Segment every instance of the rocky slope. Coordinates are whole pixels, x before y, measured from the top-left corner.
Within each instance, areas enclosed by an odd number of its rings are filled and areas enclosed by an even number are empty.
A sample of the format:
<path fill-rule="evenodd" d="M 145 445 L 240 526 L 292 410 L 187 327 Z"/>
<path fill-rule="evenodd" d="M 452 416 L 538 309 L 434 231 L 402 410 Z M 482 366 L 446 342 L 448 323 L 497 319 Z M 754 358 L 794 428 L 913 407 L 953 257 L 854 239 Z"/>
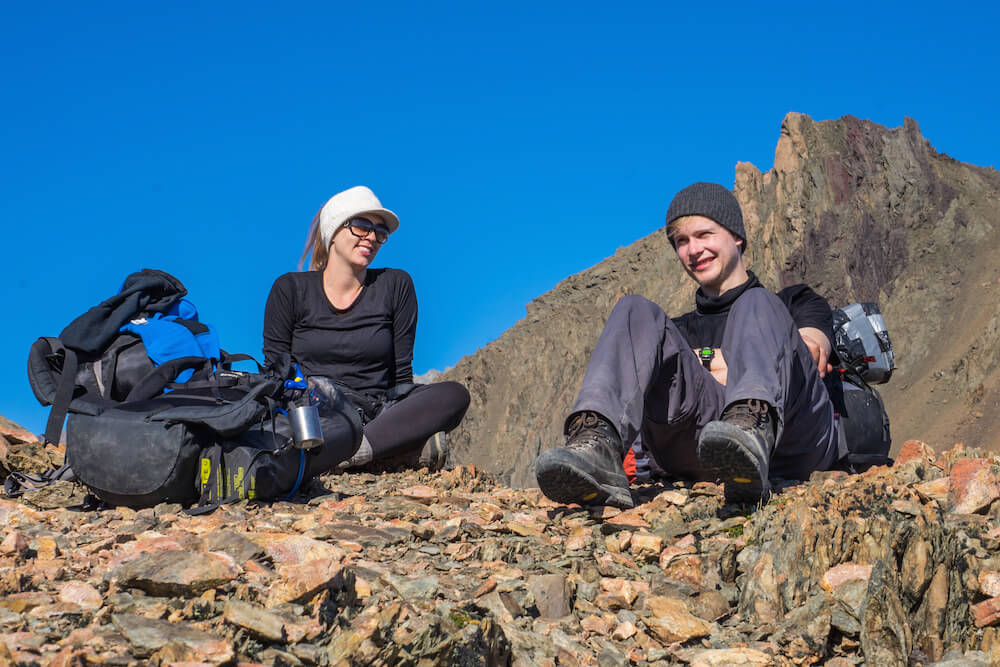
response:
<path fill-rule="evenodd" d="M 734 191 L 743 208 L 749 237 L 748 263 L 763 281 L 774 288 L 799 282 L 809 283 L 835 305 L 873 299 L 881 304 L 896 348 L 899 369 L 884 391 L 896 444 L 913 437 L 935 442 L 963 442 L 993 451 L 1000 450 L 1000 301 L 1000 173 L 958 162 L 932 148 L 911 119 L 895 130 L 850 117 L 820 123 L 794 112 L 783 121 L 773 169 L 763 173 L 748 162 L 737 164 Z M 494 472 L 516 487 L 534 485 L 532 462 L 539 451 L 561 443 L 562 421 L 578 390 L 589 354 L 615 301 L 623 294 L 640 293 L 676 314 L 693 308 L 693 289 L 661 230 L 622 249 L 600 264 L 567 279 L 528 305 L 526 317 L 495 341 L 460 362 L 444 376 L 468 384 L 473 402 L 463 425 L 453 436 L 458 458 Z"/>
<path fill-rule="evenodd" d="M 294 502 L 228 505 L 207 516 L 188 516 L 178 505 L 81 511 L 84 490 L 67 481 L 0 502 L 0 665 L 181 665 L 698 665 L 987 665 L 1000 663 L 1000 461 L 959 446 L 938 456 L 922 442 L 909 441 L 893 465 L 863 474 L 817 473 L 808 483 L 783 489 L 762 509 L 723 505 L 720 486 L 706 483 L 636 487 L 639 504 L 633 511 L 554 505 L 535 490 L 511 490 L 470 465 L 438 473 L 347 474 L 323 477 Z M 0 462 L 4 467 L 56 463 L 61 450 L 45 449 L 5 426 Z"/>

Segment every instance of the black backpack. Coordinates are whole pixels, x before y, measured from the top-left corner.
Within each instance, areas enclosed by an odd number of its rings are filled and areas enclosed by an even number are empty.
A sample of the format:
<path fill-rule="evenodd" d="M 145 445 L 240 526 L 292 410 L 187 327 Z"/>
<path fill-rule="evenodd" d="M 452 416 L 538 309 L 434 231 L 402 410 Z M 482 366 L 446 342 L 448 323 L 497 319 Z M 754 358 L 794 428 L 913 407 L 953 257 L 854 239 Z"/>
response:
<path fill-rule="evenodd" d="M 840 424 L 839 467 L 850 472 L 861 472 L 875 465 L 890 464 L 891 435 L 888 417 L 881 396 L 872 385 L 888 382 L 895 367 L 893 348 L 883 317 L 877 305 L 873 303 L 855 303 L 833 310 L 835 340 L 834 344 L 840 363 L 827 385 Z"/>
<path fill-rule="evenodd" d="M 304 482 L 352 456 L 361 443 L 362 427 L 357 411 L 334 387 L 310 385 L 305 397 L 317 407 L 323 432 L 322 444 L 307 451 L 295 448 L 295 438 L 284 409 L 292 398 L 302 400 L 303 390 L 286 390 L 287 368 L 248 373 L 232 370 L 230 363 L 251 358 L 247 355 L 229 355 L 219 349 L 217 357 L 193 356 L 154 361 L 142 339 L 122 329 L 169 313 L 187 292 L 178 280 L 165 272 L 146 269 L 126 278 L 122 291 L 77 318 L 56 338 L 39 338 L 29 351 L 28 374 L 33 391 L 42 405 L 52 405 L 45 440 L 58 442 L 66 416 L 68 470 L 52 471 L 47 479 L 77 479 L 105 502 L 143 508 L 162 502 L 197 503 L 211 507 L 244 497 L 264 500 L 292 496 Z M 178 324 L 194 337 L 205 335 L 211 328 L 184 319 Z M 177 318 L 171 315 L 169 330 L 176 333 Z"/>

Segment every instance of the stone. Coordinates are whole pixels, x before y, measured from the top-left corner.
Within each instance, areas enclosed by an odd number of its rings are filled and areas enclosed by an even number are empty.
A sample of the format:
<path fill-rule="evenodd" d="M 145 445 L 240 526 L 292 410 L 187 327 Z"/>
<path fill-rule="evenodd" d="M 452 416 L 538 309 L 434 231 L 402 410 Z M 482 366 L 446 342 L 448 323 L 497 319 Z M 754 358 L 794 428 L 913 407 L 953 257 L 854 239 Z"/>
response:
<path fill-rule="evenodd" d="M 933 501 L 943 508 L 948 507 L 951 481 L 949 477 L 941 477 L 913 485 L 913 488 L 924 501 Z"/>
<path fill-rule="evenodd" d="M 533 575 L 528 577 L 526 583 L 527 590 L 534 596 L 536 609 L 542 618 L 560 618 L 569 614 L 571 609 L 566 577 L 559 574 L 549 574 L 547 575 Z"/>
<path fill-rule="evenodd" d="M 867 662 L 874 664 L 906 664 L 912 648 L 912 636 L 905 610 L 897 592 L 901 588 L 896 576 L 885 561 L 879 561 L 874 565 L 868 588 L 868 593 L 861 622 L 862 628 L 860 635 L 862 650 Z"/>
<path fill-rule="evenodd" d="M 691 651 L 686 654 L 690 667 L 736 667 L 740 666 L 753 667 L 765 667 L 776 664 L 773 657 L 763 652 L 754 649 L 744 648 L 725 648 L 721 649 L 700 649 Z"/>
<path fill-rule="evenodd" d="M 345 551 L 328 543 L 301 535 L 278 533 L 247 534 L 247 536 L 255 543 L 264 549 L 265 553 L 278 565 L 291 566 L 299 566 L 309 562 L 318 560 L 339 563 L 346 555 Z"/>
<path fill-rule="evenodd" d="M 827 645 L 832 626 L 832 615 L 824 595 L 818 594 L 813 596 L 803 605 L 788 612 L 772 639 L 780 644 L 791 644 L 800 643 L 798 654 L 802 657 L 822 653 Z"/>
<path fill-rule="evenodd" d="M 214 531 L 204 536 L 204 547 L 206 551 L 218 551 L 226 553 L 238 564 L 242 564 L 263 554 L 264 550 L 245 535 L 231 530 L 225 530 Z"/>
<path fill-rule="evenodd" d="M 540 537 L 544 535 L 544 527 L 539 524 L 524 520 L 511 520 L 506 525 L 507 529 L 512 533 L 524 537 Z"/>
<path fill-rule="evenodd" d="M 635 624 L 631 621 L 623 621 L 615 627 L 612 633 L 612 638 L 618 641 L 626 641 L 635 635 L 638 631 Z"/>
<path fill-rule="evenodd" d="M 75 581 L 70 581 L 64 583 L 60 588 L 59 601 L 75 605 L 82 609 L 93 611 L 101 608 L 103 604 L 103 599 L 99 591 L 91 585 L 85 582 Z"/>
<path fill-rule="evenodd" d="M 156 596 L 197 596 L 207 590 L 224 584 L 235 579 L 241 571 L 231 557 L 226 554 L 218 552 L 203 553 L 172 550 L 144 554 L 111 572 L 110 578 L 118 580 L 122 586 L 138 588 Z"/>
<path fill-rule="evenodd" d="M 642 516 L 642 512 L 640 508 L 636 508 L 618 513 L 618 514 L 607 519 L 605 523 L 610 526 L 614 526 L 624 528 L 651 528 Z"/>
<path fill-rule="evenodd" d="M 283 569 L 279 579 L 271 584 L 265 603 L 265 607 L 271 608 L 288 603 L 306 602 L 325 589 L 338 585 L 342 580 L 343 567 L 338 562 L 315 559 L 300 565 Z"/>
<path fill-rule="evenodd" d="M 285 640 L 284 623 L 280 617 L 256 606 L 236 600 L 230 600 L 226 602 L 223 614 L 224 619 L 229 623 L 247 630 L 257 637 L 269 642 L 281 642 Z"/>
<path fill-rule="evenodd" d="M 194 659 L 212 664 L 224 664 L 233 660 L 235 656 L 231 645 L 227 640 L 197 629 L 185 623 L 175 623 L 129 614 L 111 614 L 112 623 L 131 645 L 138 656 L 148 656 L 161 649 L 170 642 L 176 642 L 187 648 Z"/>
<path fill-rule="evenodd" d="M 595 615 L 591 615 L 580 619 L 580 625 L 585 631 L 603 636 L 610 634 L 612 627 L 611 623 L 604 617 Z"/>
<path fill-rule="evenodd" d="M 831 568 L 824 573 L 820 581 L 820 586 L 826 591 L 831 592 L 845 583 L 852 581 L 858 580 L 867 582 L 871 576 L 872 566 L 858 563 L 849 562 L 847 563 L 842 563 Z"/>
<path fill-rule="evenodd" d="M 496 580 L 491 577 L 485 581 L 473 592 L 472 597 L 474 598 L 478 598 L 492 591 L 496 588 L 497 584 Z"/>
<path fill-rule="evenodd" d="M 640 594 L 649 592 L 649 585 L 646 583 L 627 579 L 615 578 L 603 578 L 600 582 L 600 589 L 602 593 L 607 593 L 615 598 L 624 601 L 620 608 L 626 608 L 631 606 L 636 600 Z"/>
<path fill-rule="evenodd" d="M 904 552 L 900 571 L 902 592 L 907 601 L 915 603 L 921 599 L 933 573 L 933 562 L 931 554 L 931 547 L 925 539 L 916 538 L 909 540 Z"/>
<path fill-rule="evenodd" d="M 36 539 L 35 550 L 35 560 L 55 560 L 62 554 L 57 542 L 53 536 L 41 536 Z"/>
<path fill-rule="evenodd" d="M 986 459 L 962 458 L 953 462 L 949 475 L 949 500 L 952 512 L 959 514 L 970 514 L 980 512 L 988 508 L 991 503 L 1000 497 L 1000 480 L 997 476 L 996 464 Z"/>
<path fill-rule="evenodd" d="M 87 494 L 86 489 L 77 483 L 64 480 L 54 480 L 47 485 L 34 489 L 26 490 L 21 497 L 23 501 L 37 508 L 45 510 L 52 509 L 78 507 L 82 505 Z"/>
<path fill-rule="evenodd" d="M 716 590 L 707 590 L 698 594 L 689 600 L 689 605 L 692 613 L 702 619 L 710 622 L 717 621 L 727 616 L 732 612 L 728 602 L 723 594 Z"/>
<path fill-rule="evenodd" d="M 981 570 L 977 577 L 980 592 L 989 597 L 1000 597 L 1000 572 L 989 570 Z"/>
<path fill-rule="evenodd" d="M 422 485 L 407 487 L 399 492 L 401 495 L 409 499 L 426 504 L 431 504 L 437 497 L 437 491 L 430 486 Z"/>
<path fill-rule="evenodd" d="M 773 557 L 770 553 L 766 552 L 761 554 L 750 570 L 746 585 L 741 592 L 739 610 L 755 623 L 767 624 L 779 621 L 783 615 L 783 608 L 778 587 L 778 579 L 774 569 Z"/>
<path fill-rule="evenodd" d="M 663 538 L 657 535 L 646 533 L 634 533 L 630 541 L 630 553 L 638 560 L 645 560 L 656 561 L 658 558 L 663 547 Z"/>
<path fill-rule="evenodd" d="M 682 600 L 675 598 L 653 596 L 646 599 L 646 606 L 651 615 L 644 621 L 651 634 L 659 640 L 666 643 L 679 642 L 684 642 L 711 634 L 712 628 L 711 624 L 691 614 Z"/>
<path fill-rule="evenodd" d="M 314 536 L 318 536 L 338 542 L 355 542 L 363 547 L 369 547 L 382 548 L 408 541 L 412 537 L 410 532 L 392 528 L 381 529 L 344 522 L 333 522 L 324 525 Z"/>
<path fill-rule="evenodd" d="M 911 461 L 919 461 L 932 462 L 935 457 L 935 452 L 930 446 L 923 442 L 918 440 L 906 440 L 900 448 L 894 460 L 894 466 L 901 466 Z"/>
<path fill-rule="evenodd" d="M 970 606 L 970 611 L 972 614 L 976 627 L 983 627 L 995 625 L 1000 622 L 1000 597 L 994 597 L 984 601 Z"/>
<path fill-rule="evenodd" d="M 29 548 L 29 544 L 23 533 L 15 529 L 7 531 L 2 541 L 0 541 L 0 554 L 9 555 L 20 555 L 26 552 Z"/>
<path fill-rule="evenodd" d="M 38 438 L 27 429 L 12 421 L 0 415 L 0 437 L 3 437 L 8 443 L 12 445 L 37 442 Z"/>

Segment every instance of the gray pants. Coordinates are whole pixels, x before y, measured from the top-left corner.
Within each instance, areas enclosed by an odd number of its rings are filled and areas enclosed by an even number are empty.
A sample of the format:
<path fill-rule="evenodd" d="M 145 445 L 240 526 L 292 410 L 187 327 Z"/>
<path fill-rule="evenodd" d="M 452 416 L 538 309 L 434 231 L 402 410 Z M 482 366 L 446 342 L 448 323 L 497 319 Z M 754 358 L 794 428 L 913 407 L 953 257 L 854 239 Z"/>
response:
<path fill-rule="evenodd" d="M 771 478 L 806 479 L 812 471 L 827 469 L 836 461 L 838 440 L 832 403 L 812 357 L 786 307 L 776 295 L 764 288 L 752 288 L 743 293 L 730 308 L 721 350 L 728 367 L 727 385 L 720 384 L 704 367 L 674 323 L 660 307 L 641 296 L 624 296 L 615 306 L 595 347 L 573 413 L 588 410 L 600 413 L 616 426 L 626 447 L 641 433 L 643 446 L 667 473 L 689 479 L 707 479 L 707 475 L 697 459 L 696 449 L 700 433 L 708 422 L 718 419 L 726 406 L 741 400 L 754 399 L 764 400 L 776 409 L 778 421 L 776 444 L 770 462 Z"/>

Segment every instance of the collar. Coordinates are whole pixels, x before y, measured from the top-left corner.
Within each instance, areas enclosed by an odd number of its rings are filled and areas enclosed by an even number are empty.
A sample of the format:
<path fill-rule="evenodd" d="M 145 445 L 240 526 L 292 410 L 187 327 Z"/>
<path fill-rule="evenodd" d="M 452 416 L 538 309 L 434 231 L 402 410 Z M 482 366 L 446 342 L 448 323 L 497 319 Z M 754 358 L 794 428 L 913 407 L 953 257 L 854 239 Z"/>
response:
<path fill-rule="evenodd" d="M 751 288 L 763 286 L 753 272 L 748 270 L 749 279 L 742 284 L 727 291 L 716 297 L 706 295 L 699 286 L 695 296 L 696 304 L 696 311 L 701 314 L 713 314 L 727 311 L 735 300 L 747 290 Z"/>

